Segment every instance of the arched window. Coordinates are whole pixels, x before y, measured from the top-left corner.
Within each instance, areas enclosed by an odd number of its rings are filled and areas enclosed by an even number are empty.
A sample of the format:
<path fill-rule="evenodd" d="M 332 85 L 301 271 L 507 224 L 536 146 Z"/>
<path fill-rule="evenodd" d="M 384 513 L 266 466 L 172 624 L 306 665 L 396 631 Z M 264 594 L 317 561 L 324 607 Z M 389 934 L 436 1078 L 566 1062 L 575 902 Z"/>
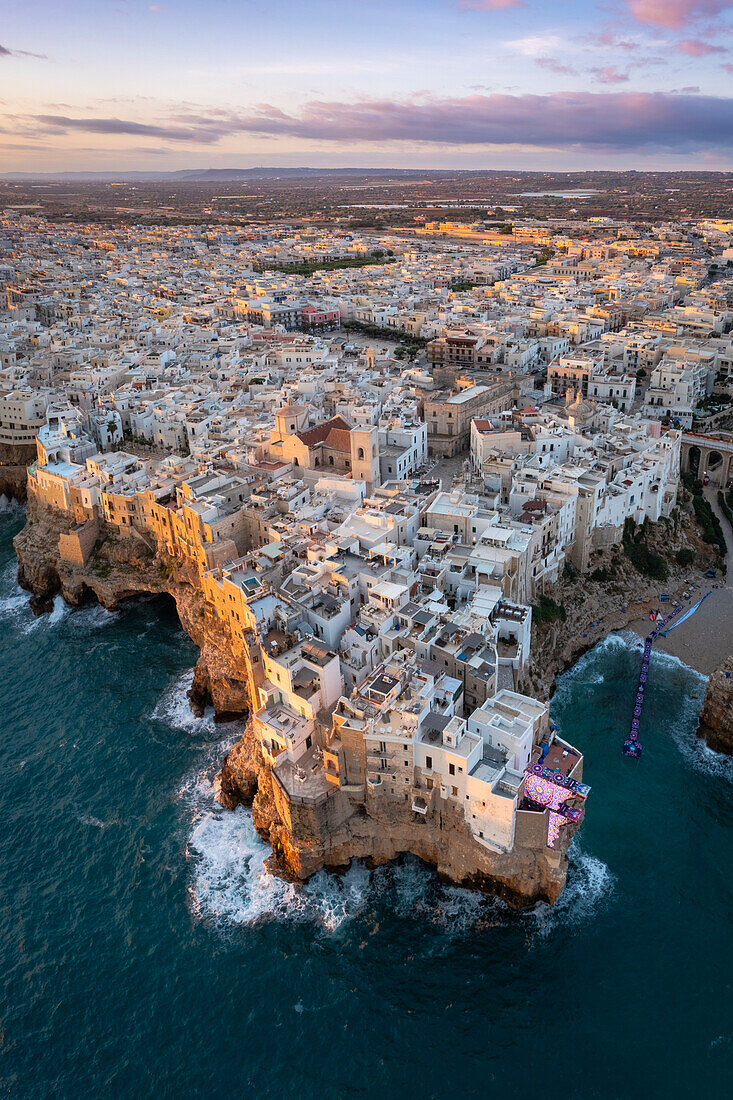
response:
<path fill-rule="evenodd" d="M 296 456 L 293 461 L 293 465 L 296 467 L 299 466 L 299 460 Z"/>
<path fill-rule="evenodd" d="M 334 459 L 332 455 L 330 455 L 329 458 L 329 465 L 332 466 L 334 465 Z"/>
<path fill-rule="evenodd" d="M 363 460 L 364 458 L 364 450 L 361 446 L 358 450 L 358 459 Z"/>

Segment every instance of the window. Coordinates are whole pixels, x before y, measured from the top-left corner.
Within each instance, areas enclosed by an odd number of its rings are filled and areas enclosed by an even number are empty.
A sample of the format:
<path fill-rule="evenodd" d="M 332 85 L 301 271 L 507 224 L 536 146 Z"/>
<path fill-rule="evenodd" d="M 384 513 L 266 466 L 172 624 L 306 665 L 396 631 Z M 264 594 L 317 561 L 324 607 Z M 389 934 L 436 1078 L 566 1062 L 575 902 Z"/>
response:
<path fill-rule="evenodd" d="M 455 775 L 455 764 L 450 762 L 449 767 L 449 772 L 451 775 Z"/>
<path fill-rule="evenodd" d="M 432 770 L 433 765 L 432 758 L 431 756 L 426 756 L 426 768 Z"/>
<path fill-rule="evenodd" d="M 308 735 L 305 740 L 305 744 L 307 749 L 310 749 L 312 746 L 312 736 Z"/>
<path fill-rule="evenodd" d="M 453 797 L 457 797 L 458 795 L 458 789 L 456 786 L 452 786 L 452 789 L 451 787 Z"/>

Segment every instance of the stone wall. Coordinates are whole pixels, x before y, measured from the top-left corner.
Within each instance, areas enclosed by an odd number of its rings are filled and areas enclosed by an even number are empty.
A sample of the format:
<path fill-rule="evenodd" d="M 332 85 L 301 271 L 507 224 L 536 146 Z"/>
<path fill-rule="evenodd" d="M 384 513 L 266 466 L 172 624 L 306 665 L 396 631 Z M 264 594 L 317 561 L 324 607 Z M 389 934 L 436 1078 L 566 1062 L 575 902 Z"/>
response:
<path fill-rule="evenodd" d="M 89 561 L 99 535 L 100 527 L 97 520 L 92 519 L 65 532 L 60 532 L 58 543 L 59 555 L 62 560 L 78 566 L 85 566 Z"/>

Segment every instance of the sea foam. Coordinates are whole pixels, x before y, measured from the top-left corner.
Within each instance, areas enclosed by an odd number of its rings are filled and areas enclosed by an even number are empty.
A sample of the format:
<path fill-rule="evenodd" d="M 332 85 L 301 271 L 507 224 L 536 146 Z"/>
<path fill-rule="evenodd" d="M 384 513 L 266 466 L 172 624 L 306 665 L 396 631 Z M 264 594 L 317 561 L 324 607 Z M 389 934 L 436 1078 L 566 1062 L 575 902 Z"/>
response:
<path fill-rule="evenodd" d="M 200 777 L 198 782 L 186 781 L 183 792 L 194 810 L 186 851 L 191 873 L 189 897 L 193 915 L 222 928 L 253 925 L 265 922 L 306 922 L 332 933 L 358 918 L 373 924 L 384 907 L 401 920 L 419 920 L 450 939 L 478 930 L 524 923 L 530 935 L 545 935 L 565 924 L 576 925 L 591 919 L 601 900 L 612 891 L 614 878 L 606 864 L 572 844 L 567 889 L 554 907 L 541 903 L 517 913 L 499 899 L 441 883 L 433 871 L 416 858 L 409 856 L 371 871 L 357 859 L 343 875 L 320 871 L 304 884 L 287 882 L 266 870 L 265 863 L 272 850 L 254 829 L 251 811 L 241 806 L 231 813 L 212 803 L 213 788 L 209 779 Z"/>

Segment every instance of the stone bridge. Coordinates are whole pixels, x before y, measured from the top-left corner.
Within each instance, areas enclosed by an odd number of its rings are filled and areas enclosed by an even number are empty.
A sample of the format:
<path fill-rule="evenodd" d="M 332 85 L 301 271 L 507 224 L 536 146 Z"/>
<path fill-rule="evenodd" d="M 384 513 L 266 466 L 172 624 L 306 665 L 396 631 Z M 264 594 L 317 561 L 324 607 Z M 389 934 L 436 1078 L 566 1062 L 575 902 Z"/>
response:
<path fill-rule="evenodd" d="M 683 432 L 681 440 L 681 471 L 686 472 L 692 469 L 701 480 L 707 473 L 711 483 L 723 488 L 733 484 L 733 432 L 724 432 L 713 434 L 700 434 L 692 432 Z"/>

